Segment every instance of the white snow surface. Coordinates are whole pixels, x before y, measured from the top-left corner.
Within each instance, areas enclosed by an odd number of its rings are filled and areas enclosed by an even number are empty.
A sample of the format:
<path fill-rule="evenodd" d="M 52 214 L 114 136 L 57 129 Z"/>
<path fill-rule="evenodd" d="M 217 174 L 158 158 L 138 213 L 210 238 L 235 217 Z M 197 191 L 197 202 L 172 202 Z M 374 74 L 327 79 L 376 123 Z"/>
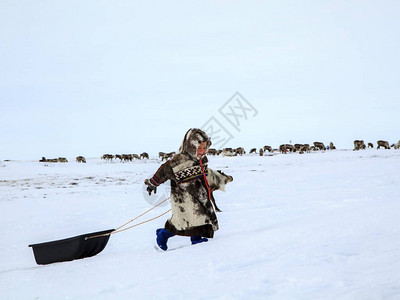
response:
<path fill-rule="evenodd" d="M 191 246 L 188 237 L 172 237 L 168 243 L 169 251 L 155 252 L 155 230 L 163 226 L 170 213 L 155 220 L 111 236 L 106 248 L 100 253 L 90 258 L 46 265 L 37 265 L 30 245 L 118 227 L 152 207 L 151 201 L 143 193 L 143 180 L 152 176 L 162 162 L 156 158 L 126 163 L 108 162 L 93 158 L 81 165 L 70 159 L 70 163 L 42 163 L 30 161 L 6 161 L 0 163 L 0 224 L 3 232 L 0 250 L 0 299 L 363 299 L 400 299 L 400 187 L 399 174 L 400 150 L 370 150 L 361 151 L 337 150 L 304 154 L 276 154 L 269 156 L 245 155 L 241 157 L 209 157 L 209 166 L 233 176 L 235 180 L 226 186 L 226 192 L 216 191 L 214 195 L 222 212 L 217 213 L 220 229 L 209 242 Z M 130 225 L 157 216 L 170 208 L 168 203 L 151 211 Z M 168 193 L 168 183 L 153 198 L 160 202 Z"/>

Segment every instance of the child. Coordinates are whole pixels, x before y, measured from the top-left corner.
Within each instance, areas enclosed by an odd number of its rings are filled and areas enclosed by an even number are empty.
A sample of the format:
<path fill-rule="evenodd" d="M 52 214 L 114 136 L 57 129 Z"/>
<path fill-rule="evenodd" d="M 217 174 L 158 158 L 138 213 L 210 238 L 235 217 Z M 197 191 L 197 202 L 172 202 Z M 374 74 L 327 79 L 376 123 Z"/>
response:
<path fill-rule="evenodd" d="M 212 143 L 206 133 L 199 129 L 191 129 L 186 133 L 178 154 L 161 166 L 150 180 L 146 179 L 147 190 L 150 195 L 153 190 L 156 194 L 156 187 L 168 180 L 171 180 L 171 195 L 172 217 L 165 224 L 165 228 L 157 229 L 156 234 L 157 245 L 164 251 L 168 249 L 167 244 L 168 239 L 174 235 L 187 236 L 191 236 L 191 244 L 196 244 L 209 241 L 207 238 L 213 238 L 214 233 L 218 228 L 218 221 L 213 207 L 210 201 L 211 193 L 207 179 L 207 158 L 205 154 Z"/>

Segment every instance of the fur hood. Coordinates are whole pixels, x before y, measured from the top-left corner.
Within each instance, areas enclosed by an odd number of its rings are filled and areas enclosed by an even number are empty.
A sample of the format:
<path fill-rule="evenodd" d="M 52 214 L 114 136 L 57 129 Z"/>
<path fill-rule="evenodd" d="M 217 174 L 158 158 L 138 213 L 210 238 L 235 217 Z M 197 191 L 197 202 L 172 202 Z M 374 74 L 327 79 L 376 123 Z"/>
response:
<path fill-rule="evenodd" d="M 207 150 L 211 145 L 211 141 L 207 134 L 203 131 L 200 129 L 192 128 L 187 131 L 187 132 L 180 147 L 179 152 L 179 153 L 183 154 L 187 154 L 193 159 L 197 160 L 197 149 L 202 142 L 207 142 Z"/>

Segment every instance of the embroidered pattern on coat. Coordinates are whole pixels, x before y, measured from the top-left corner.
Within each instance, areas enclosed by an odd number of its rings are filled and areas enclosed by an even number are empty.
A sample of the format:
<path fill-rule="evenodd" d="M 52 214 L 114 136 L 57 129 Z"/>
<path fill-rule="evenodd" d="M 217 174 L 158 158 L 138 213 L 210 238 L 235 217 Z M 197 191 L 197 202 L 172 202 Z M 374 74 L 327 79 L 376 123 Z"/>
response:
<path fill-rule="evenodd" d="M 175 173 L 175 176 L 178 184 L 186 182 L 203 176 L 203 174 L 200 166 L 192 166 L 179 171 Z M 204 172 L 206 176 L 208 175 L 207 166 L 207 164 L 205 164 L 204 167 Z"/>

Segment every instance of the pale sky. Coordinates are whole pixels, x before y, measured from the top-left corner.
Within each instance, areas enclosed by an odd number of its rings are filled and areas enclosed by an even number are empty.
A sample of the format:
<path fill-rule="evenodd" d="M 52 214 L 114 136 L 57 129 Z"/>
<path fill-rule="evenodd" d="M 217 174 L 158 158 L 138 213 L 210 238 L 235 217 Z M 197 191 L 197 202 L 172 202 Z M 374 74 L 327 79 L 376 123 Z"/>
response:
<path fill-rule="evenodd" d="M 339 148 L 352 148 L 355 138 L 373 142 L 383 138 L 391 143 L 399 141 L 400 83 L 400 1 L 124 1 L 81 0 L 63 1 L 1 0 L 0 5 L 0 142 L 0 159 L 39 159 L 43 156 L 50 158 L 62 156 L 72 159 L 76 156 L 99 157 L 105 153 L 151 153 L 177 151 L 186 131 L 192 127 L 201 127 L 213 117 L 227 129 L 232 137 L 225 146 L 250 148 L 270 145 L 275 148 L 284 143 L 333 142 Z M 218 112 L 237 91 L 255 108 L 236 128 Z"/>

